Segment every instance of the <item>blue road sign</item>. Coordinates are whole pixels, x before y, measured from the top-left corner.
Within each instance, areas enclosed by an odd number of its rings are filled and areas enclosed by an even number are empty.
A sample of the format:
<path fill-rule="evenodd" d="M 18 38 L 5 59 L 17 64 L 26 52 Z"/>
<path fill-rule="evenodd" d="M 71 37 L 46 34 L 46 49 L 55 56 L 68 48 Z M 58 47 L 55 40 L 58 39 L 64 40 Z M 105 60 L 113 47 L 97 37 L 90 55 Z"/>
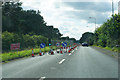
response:
<path fill-rule="evenodd" d="M 61 46 L 66 47 L 67 45 L 67 43 L 65 42 L 61 44 L 63 45 Z"/>
<path fill-rule="evenodd" d="M 62 43 L 63 48 L 64 47 L 64 43 Z"/>
<path fill-rule="evenodd" d="M 44 48 L 45 46 L 44 42 L 43 44 L 42 42 L 40 45 L 41 48 Z"/>
<path fill-rule="evenodd" d="M 65 42 L 63 43 L 66 44 L 67 47 L 67 43 Z"/>

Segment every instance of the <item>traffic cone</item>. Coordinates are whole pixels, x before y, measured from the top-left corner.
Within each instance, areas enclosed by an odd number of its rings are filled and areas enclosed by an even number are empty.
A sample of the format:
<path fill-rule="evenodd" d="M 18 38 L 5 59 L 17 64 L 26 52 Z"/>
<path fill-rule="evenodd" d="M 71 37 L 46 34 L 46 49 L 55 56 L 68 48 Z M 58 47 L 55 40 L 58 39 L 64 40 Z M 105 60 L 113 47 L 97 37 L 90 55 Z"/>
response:
<path fill-rule="evenodd" d="M 41 47 L 40 50 L 39 56 L 42 56 Z"/>
<path fill-rule="evenodd" d="M 54 55 L 54 53 L 55 52 L 51 51 L 51 55 Z"/>
<path fill-rule="evenodd" d="M 60 52 L 62 55 L 62 50 Z"/>
<path fill-rule="evenodd" d="M 34 52 L 32 47 L 32 57 L 34 57 Z"/>
<path fill-rule="evenodd" d="M 42 56 L 42 53 L 39 53 L 39 56 Z"/>
<path fill-rule="evenodd" d="M 74 46 L 73 49 L 74 51 Z"/>
<path fill-rule="evenodd" d="M 68 50 L 68 53 L 72 52 L 70 51 L 72 50 Z"/>

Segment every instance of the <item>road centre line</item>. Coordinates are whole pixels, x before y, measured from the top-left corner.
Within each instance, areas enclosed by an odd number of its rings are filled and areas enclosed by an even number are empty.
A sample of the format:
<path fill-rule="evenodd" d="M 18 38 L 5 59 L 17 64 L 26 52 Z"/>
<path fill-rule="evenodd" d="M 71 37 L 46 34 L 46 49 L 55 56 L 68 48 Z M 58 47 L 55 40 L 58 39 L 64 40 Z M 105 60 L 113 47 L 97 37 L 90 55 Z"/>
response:
<path fill-rule="evenodd" d="M 42 77 L 38 80 L 43 80 L 47 77 Z"/>
<path fill-rule="evenodd" d="M 60 64 L 62 64 L 65 60 L 66 59 L 62 59 L 59 63 Z"/>
<path fill-rule="evenodd" d="M 72 53 L 74 52 L 73 50 Z"/>

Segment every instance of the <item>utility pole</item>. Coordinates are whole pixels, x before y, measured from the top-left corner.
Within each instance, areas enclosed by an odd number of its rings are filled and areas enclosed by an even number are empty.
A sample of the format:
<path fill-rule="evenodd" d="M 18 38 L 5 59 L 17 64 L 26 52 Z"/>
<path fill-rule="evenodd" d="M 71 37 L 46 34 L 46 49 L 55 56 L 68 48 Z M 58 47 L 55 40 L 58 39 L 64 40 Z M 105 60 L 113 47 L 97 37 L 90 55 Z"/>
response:
<path fill-rule="evenodd" d="M 118 3 L 118 15 L 120 15 L 120 0 Z"/>
<path fill-rule="evenodd" d="M 112 10 L 113 22 L 114 24 L 114 4 L 113 0 L 112 1 Z"/>

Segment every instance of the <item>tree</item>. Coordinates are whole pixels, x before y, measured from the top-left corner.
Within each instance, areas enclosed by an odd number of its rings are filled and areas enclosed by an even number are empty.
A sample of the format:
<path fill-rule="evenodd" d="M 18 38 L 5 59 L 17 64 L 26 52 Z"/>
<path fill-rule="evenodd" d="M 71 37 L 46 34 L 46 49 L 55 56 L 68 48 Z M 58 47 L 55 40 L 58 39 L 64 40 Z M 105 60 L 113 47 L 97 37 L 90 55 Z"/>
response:
<path fill-rule="evenodd" d="M 93 45 L 94 41 L 94 33 L 88 32 L 84 32 L 86 33 L 82 34 L 82 37 L 80 39 L 80 43 L 86 42 L 90 45 Z"/>

